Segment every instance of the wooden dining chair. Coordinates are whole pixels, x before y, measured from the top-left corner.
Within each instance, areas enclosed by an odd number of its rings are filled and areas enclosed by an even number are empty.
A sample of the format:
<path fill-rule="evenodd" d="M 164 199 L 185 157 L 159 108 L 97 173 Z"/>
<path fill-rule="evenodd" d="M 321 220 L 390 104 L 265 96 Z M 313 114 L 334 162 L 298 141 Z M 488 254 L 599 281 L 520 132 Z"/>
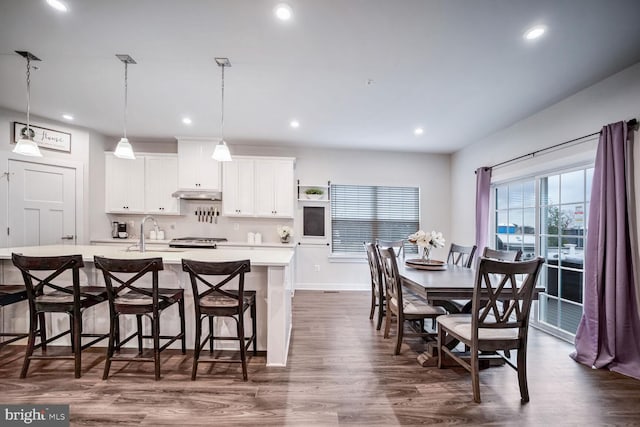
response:
<path fill-rule="evenodd" d="M 81 377 L 81 355 L 83 350 L 106 338 L 108 334 L 83 333 L 82 315 L 86 309 L 105 301 L 107 297 L 105 288 L 94 286 L 80 286 L 80 270 L 84 265 L 81 255 L 75 255 L 40 257 L 25 256 L 13 253 L 12 258 L 13 264 L 19 269 L 22 274 L 29 303 L 29 330 L 28 341 L 22 370 L 19 378 L 26 378 L 31 360 L 38 359 L 65 359 L 74 361 L 74 372 L 76 379 Z M 62 313 L 68 315 L 70 324 L 69 329 L 52 337 L 47 338 L 46 332 L 45 313 Z M 71 354 L 60 353 L 56 354 L 47 354 L 47 345 L 67 335 L 71 337 Z M 67 285 L 63 276 L 70 271 L 72 287 Z M 89 342 L 82 345 L 82 338 L 94 338 Z M 40 354 L 34 354 L 35 349 L 41 349 Z M 36 344 L 37 337 L 41 341 Z"/>
<path fill-rule="evenodd" d="M 454 265 L 460 265 L 467 268 L 471 268 L 477 247 L 476 245 L 470 246 L 463 246 L 452 243 L 447 257 L 447 263 Z"/>
<path fill-rule="evenodd" d="M 402 258 L 403 260 L 405 257 L 405 251 L 404 247 L 405 241 L 404 239 L 392 240 L 387 240 L 377 239 L 376 244 L 381 248 L 392 248 L 398 259 Z"/>
<path fill-rule="evenodd" d="M 522 262 L 508 262 L 484 258 L 480 259 L 473 296 L 471 314 L 451 314 L 438 317 L 438 367 L 443 368 L 443 358 L 446 354 L 471 373 L 474 402 L 480 403 L 479 366 L 480 352 L 494 352 L 500 350 L 517 350 L 517 363 L 513 364 L 510 359 L 505 358 L 506 363 L 517 370 L 522 402 L 529 402 L 526 367 L 527 342 L 530 308 L 539 272 L 545 258 L 539 257 L 533 260 Z M 470 357 L 465 357 L 448 348 L 446 344 L 452 338 L 462 343 L 470 349 Z M 507 310 L 501 310 L 498 306 L 500 301 L 507 303 Z"/>
<path fill-rule="evenodd" d="M 522 252 L 520 249 L 516 250 L 496 250 L 485 246 L 483 253 L 483 257 L 497 260 L 506 261 L 520 261 L 522 256 Z M 510 350 L 506 349 L 504 353 L 506 357 L 510 357 Z M 507 310 L 507 303 L 503 301 L 503 310 Z"/>
<path fill-rule="evenodd" d="M 154 363 L 155 380 L 159 380 L 161 376 L 160 363 L 160 353 L 177 340 L 181 341 L 182 354 L 186 354 L 184 294 L 184 290 L 179 288 L 159 288 L 159 271 L 163 270 L 163 263 L 162 258 L 131 259 L 114 259 L 95 256 L 94 261 L 95 267 L 102 272 L 107 290 L 110 312 L 110 325 L 109 342 L 103 376 L 103 381 L 108 378 L 112 362 L 149 362 Z M 163 312 L 174 304 L 178 304 L 178 312 L 180 319 L 180 332 L 175 335 L 162 335 L 160 331 L 160 317 Z M 137 330 L 124 339 L 120 339 L 120 316 L 136 316 Z M 120 353 L 121 347 L 129 341 L 137 336 L 138 354 L 129 356 Z M 151 356 L 146 356 L 143 352 L 143 338 L 151 338 L 153 343 L 153 352 Z M 151 335 L 143 335 L 143 317 L 150 319 L 151 329 Z M 142 279 L 151 276 L 151 288 L 141 285 Z M 166 341 L 161 347 L 160 340 Z"/>
<path fill-rule="evenodd" d="M 392 248 L 379 248 L 380 261 L 386 288 L 386 319 L 384 337 L 388 339 L 389 335 L 391 322 L 391 316 L 395 314 L 397 327 L 397 336 L 394 354 L 399 355 L 404 334 L 404 321 L 418 321 L 420 325 L 420 331 L 416 334 L 411 335 L 424 336 L 431 336 L 435 335 L 424 331 L 424 319 L 432 319 L 447 313 L 442 307 L 432 306 L 426 301 L 410 293 L 403 292 L 402 280 L 398 271 L 396 255 Z"/>
<path fill-rule="evenodd" d="M 386 310 L 385 287 L 380 266 L 380 262 L 377 247 L 372 243 L 364 243 L 365 250 L 367 255 L 371 279 L 371 298 L 370 319 L 373 319 L 376 307 L 378 308 L 376 327 L 376 330 L 381 330 L 382 322 Z"/>
<path fill-rule="evenodd" d="M 222 262 L 205 262 L 182 259 L 183 270 L 189 274 L 193 291 L 196 327 L 192 373 L 191 379 L 195 381 L 201 351 L 208 342 L 210 346 L 210 352 L 213 357 L 214 350 L 214 340 L 226 340 L 239 341 L 240 359 L 218 358 L 205 359 L 201 361 L 212 363 L 218 362 L 235 363 L 241 363 L 244 382 L 248 380 L 246 351 L 253 343 L 253 356 L 257 355 L 256 320 L 256 292 L 245 290 L 244 285 L 245 274 L 251 271 L 251 260 L 245 260 Z M 237 336 L 216 336 L 214 328 L 214 317 L 226 317 L 231 318 L 235 321 L 237 329 Z M 252 329 L 250 337 L 245 336 L 244 317 L 248 310 L 252 321 Z M 208 319 L 209 333 L 201 342 L 202 322 Z M 211 282 L 211 277 L 215 278 L 216 284 Z"/>
<path fill-rule="evenodd" d="M 483 253 L 482 257 L 487 258 L 498 260 L 507 261 L 520 261 L 522 256 L 522 252 L 520 249 L 516 250 L 498 250 L 492 249 L 488 247 L 485 247 Z"/>

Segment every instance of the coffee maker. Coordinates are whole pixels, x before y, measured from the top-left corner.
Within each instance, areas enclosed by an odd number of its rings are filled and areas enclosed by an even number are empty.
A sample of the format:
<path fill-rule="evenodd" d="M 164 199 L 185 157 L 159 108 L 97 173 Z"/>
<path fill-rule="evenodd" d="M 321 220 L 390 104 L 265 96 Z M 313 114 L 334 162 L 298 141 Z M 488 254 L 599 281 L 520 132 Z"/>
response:
<path fill-rule="evenodd" d="M 112 222 L 112 238 L 119 238 L 124 239 L 128 238 L 127 225 L 128 224 L 124 223 L 114 222 L 116 221 Z"/>

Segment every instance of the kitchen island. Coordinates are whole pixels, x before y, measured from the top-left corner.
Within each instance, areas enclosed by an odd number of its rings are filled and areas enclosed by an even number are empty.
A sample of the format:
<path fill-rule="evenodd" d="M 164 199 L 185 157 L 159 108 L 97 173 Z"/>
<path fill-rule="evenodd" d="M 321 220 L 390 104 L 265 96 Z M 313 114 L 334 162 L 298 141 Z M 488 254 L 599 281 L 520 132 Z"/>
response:
<path fill-rule="evenodd" d="M 110 258 L 129 259 L 162 257 L 166 270 L 159 276 L 160 287 L 179 287 L 185 290 L 186 328 L 188 349 L 194 347 L 195 318 L 191 286 L 188 274 L 182 271 L 181 259 L 215 262 L 250 259 L 252 271 L 245 276 L 245 290 L 256 290 L 257 296 L 258 350 L 267 351 L 267 366 L 286 366 L 291 330 L 292 267 L 294 251 L 288 248 L 268 249 L 227 248 L 221 249 L 186 249 L 166 248 L 149 250 L 143 253 L 111 245 L 53 245 L 29 247 L 0 248 L 0 284 L 23 284 L 21 273 L 12 265 L 11 256 L 14 252 L 29 256 L 53 256 L 81 254 L 85 263 L 83 284 L 104 285 L 102 274 L 94 268 L 93 260 L 96 255 Z M 28 329 L 28 309 L 25 302 L 4 308 L 3 319 L 3 330 L 23 332 Z M 85 331 L 108 332 L 108 308 L 105 302 L 86 312 L 84 319 Z M 161 317 L 161 328 L 169 334 L 178 330 L 179 320 L 177 309 L 171 309 Z M 65 317 L 59 316 L 48 321 L 49 334 L 66 329 L 68 322 Z M 229 328 L 234 326 L 220 319 L 216 327 L 216 333 L 227 334 Z M 125 329 L 134 328 L 135 319 L 126 319 Z"/>

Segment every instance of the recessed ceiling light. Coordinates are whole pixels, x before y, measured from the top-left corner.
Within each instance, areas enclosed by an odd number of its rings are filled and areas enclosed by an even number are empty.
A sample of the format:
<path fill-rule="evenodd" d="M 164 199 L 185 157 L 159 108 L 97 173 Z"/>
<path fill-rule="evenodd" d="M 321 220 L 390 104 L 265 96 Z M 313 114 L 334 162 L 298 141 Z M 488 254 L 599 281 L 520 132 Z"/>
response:
<path fill-rule="evenodd" d="M 424 132 L 423 128 L 419 127 L 418 126 L 415 130 L 414 128 L 414 134 L 417 136 L 422 135 Z"/>
<path fill-rule="evenodd" d="M 293 14 L 292 9 L 289 5 L 284 3 L 280 3 L 275 7 L 274 12 L 277 18 L 283 21 L 287 21 L 291 19 Z"/>
<path fill-rule="evenodd" d="M 184 117 L 182 120 L 182 123 L 186 125 L 188 125 L 192 124 L 192 120 L 188 117 Z"/>
<path fill-rule="evenodd" d="M 290 127 L 294 128 L 298 128 L 300 125 L 300 123 L 296 120 L 292 120 L 290 123 Z"/>
<path fill-rule="evenodd" d="M 546 27 L 542 26 L 536 26 L 531 28 L 525 32 L 523 37 L 527 40 L 533 40 L 538 38 L 542 36 L 546 31 Z"/>
<path fill-rule="evenodd" d="M 59 11 L 65 12 L 68 10 L 66 5 L 62 2 L 58 0 L 46 0 L 49 5 L 55 9 Z"/>
<path fill-rule="evenodd" d="M 74 116 L 70 114 L 63 114 L 62 116 L 65 120 L 69 120 L 70 121 L 74 120 Z"/>

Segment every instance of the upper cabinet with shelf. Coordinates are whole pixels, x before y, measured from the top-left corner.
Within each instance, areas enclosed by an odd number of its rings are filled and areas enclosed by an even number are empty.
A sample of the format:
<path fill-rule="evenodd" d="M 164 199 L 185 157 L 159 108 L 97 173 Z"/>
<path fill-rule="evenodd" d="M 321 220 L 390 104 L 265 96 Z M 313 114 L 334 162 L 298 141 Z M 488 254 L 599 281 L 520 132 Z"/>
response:
<path fill-rule="evenodd" d="M 234 156 L 232 162 L 228 162 L 223 165 L 223 213 L 228 216 L 262 217 L 273 218 L 294 218 L 294 158 Z"/>
<path fill-rule="evenodd" d="M 331 184 L 329 180 L 326 185 L 306 185 L 300 184 L 300 180 L 298 180 L 297 185 L 297 197 L 299 201 L 330 202 L 330 186 Z"/>
<path fill-rule="evenodd" d="M 219 191 L 221 188 L 221 168 L 219 162 L 213 159 L 212 156 L 216 141 L 212 139 L 178 139 L 178 185 L 180 190 L 212 190 Z"/>
<path fill-rule="evenodd" d="M 145 166 L 143 157 L 138 156 L 133 160 L 117 158 L 111 153 L 105 153 L 105 210 L 109 213 L 120 213 L 139 214 L 144 213 L 145 208 L 144 204 L 145 200 Z"/>
<path fill-rule="evenodd" d="M 181 215 L 179 201 L 170 195 L 177 189 L 178 171 L 178 160 L 176 154 L 146 154 L 138 153 L 135 160 L 121 159 L 114 156 L 112 152 L 106 152 L 105 157 L 105 212 L 110 213 L 132 214 Z"/>

